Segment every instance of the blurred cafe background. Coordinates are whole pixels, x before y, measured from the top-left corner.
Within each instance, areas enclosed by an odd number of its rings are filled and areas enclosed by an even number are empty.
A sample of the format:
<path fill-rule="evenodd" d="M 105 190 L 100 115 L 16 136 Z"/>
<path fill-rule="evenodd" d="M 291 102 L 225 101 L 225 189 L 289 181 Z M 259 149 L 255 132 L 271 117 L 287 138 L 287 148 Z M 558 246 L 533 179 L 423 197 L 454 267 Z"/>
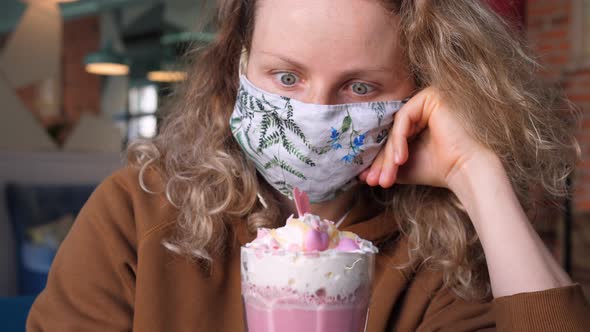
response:
<path fill-rule="evenodd" d="M 215 36 L 213 0 L 0 0 L 0 331 L 22 331 L 27 312 L 33 299 L 43 287 L 54 255 L 81 207 L 99 182 L 124 164 L 123 152 L 127 144 L 137 138 L 150 138 L 157 134 L 162 115 L 160 109 L 175 85 L 187 79 L 181 56 L 192 46 L 206 46 Z M 516 32 L 523 34 L 537 52 L 544 67 L 540 78 L 551 84 L 559 84 L 582 112 L 582 123 L 577 133 L 584 156 L 570 179 L 572 199 L 539 205 L 530 215 L 543 240 L 573 278 L 585 286 L 586 294 L 590 295 L 590 64 L 590 0 L 486 0 L 513 25 Z"/>

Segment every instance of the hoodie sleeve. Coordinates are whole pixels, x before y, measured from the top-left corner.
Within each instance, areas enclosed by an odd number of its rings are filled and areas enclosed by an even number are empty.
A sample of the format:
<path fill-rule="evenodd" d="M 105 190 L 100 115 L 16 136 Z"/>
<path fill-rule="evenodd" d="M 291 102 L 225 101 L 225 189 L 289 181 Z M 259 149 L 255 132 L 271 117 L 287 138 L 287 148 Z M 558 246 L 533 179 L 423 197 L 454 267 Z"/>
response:
<path fill-rule="evenodd" d="M 34 302 L 29 314 L 26 327 L 26 331 L 132 331 L 134 299 L 136 256 L 136 238 L 132 206 L 128 192 L 115 176 L 111 176 L 96 189 L 80 212 L 70 232 L 60 247 L 51 268 L 46 287 Z"/>
<path fill-rule="evenodd" d="M 492 330 L 510 332 L 542 332 L 557 331 L 561 332 L 570 331 L 590 331 L 590 308 L 579 285 L 564 287 L 535 292 L 517 294 L 510 296 L 496 298 L 490 302 L 470 302 L 457 298 L 449 289 L 441 290 L 434 296 L 417 331 L 469 331 Z"/>
<path fill-rule="evenodd" d="M 529 293 L 522 293 L 495 299 L 493 305 L 496 317 L 497 331 L 590 331 L 590 307 L 583 293 L 580 285 L 572 285 L 570 286 Z"/>

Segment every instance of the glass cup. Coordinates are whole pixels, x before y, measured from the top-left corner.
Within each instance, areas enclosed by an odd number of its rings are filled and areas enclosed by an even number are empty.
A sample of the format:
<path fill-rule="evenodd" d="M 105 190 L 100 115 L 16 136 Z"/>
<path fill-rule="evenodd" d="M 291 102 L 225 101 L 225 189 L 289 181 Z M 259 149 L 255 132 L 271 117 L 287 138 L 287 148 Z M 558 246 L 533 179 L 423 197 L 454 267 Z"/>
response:
<path fill-rule="evenodd" d="M 246 330 L 250 332 L 298 332 L 302 331 L 317 332 L 364 332 L 366 327 L 374 269 L 374 253 L 365 253 L 329 251 L 309 253 L 299 252 L 281 252 L 241 247 L 241 266 L 242 296 L 245 310 Z"/>

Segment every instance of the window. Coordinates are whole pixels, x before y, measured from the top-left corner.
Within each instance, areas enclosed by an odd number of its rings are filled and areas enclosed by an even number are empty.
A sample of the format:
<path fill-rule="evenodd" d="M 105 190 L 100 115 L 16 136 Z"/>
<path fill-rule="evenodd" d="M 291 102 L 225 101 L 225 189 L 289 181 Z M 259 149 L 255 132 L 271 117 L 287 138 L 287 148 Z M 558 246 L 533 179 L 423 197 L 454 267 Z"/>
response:
<path fill-rule="evenodd" d="M 157 133 L 157 119 L 156 112 L 158 108 L 158 89 L 156 84 L 147 84 L 145 85 L 140 85 L 130 88 L 129 93 L 129 102 L 127 115 L 125 116 L 128 142 L 138 138 L 153 138 Z"/>

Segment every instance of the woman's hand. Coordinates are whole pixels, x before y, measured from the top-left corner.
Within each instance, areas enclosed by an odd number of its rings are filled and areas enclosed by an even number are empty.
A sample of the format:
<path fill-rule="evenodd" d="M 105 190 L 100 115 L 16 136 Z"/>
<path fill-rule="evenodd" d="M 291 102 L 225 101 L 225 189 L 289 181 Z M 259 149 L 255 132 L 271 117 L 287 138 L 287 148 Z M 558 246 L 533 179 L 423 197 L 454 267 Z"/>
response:
<path fill-rule="evenodd" d="M 444 101 L 440 92 L 433 88 L 427 88 L 416 95 L 396 114 L 393 129 L 385 146 L 380 152 L 371 167 L 358 176 L 372 186 L 380 185 L 385 188 L 392 186 L 394 182 L 400 183 L 436 186 L 449 188 L 461 201 L 477 232 L 485 254 L 494 298 L 518 293 L 537 291 L 569 285 L 571 280 L 551 255 L 531 225 L 514 191 L 504 168 L 498 157 L 490 150 L 475 140 L 461 124 L 458 118 Z"/>
<path fill-rule="evenodd" d="M 395 183 L 428 185 L 448 188 L 452 177 L 466 162 L 476 157 L 493 155 L 491 151 L 472 138 L 461 124 L 458 118 L 444 101 L 440 92 L 434 88 L 426 88 L 414 96 L 395 115 L 395 120 L 387 142 L 376 158 L 371 167 L 360 174 L 359 178 L 372 186 L 380 185 L 385 188 L 391 187 Z"/>

